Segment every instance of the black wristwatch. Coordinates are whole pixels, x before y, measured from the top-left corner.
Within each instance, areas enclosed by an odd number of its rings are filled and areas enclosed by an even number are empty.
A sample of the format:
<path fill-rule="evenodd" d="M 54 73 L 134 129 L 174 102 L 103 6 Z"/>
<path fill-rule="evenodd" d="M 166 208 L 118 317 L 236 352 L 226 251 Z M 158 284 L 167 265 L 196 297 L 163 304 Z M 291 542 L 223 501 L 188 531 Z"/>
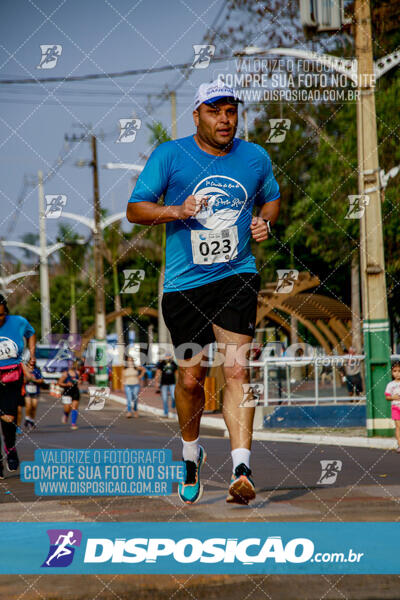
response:
<path fill-rule="evenodd" d="M 271 233 L 271 225 L 270 220 L 264 219 L 262 220 L 266 223 L 267 227 L 269 233 Z"/>

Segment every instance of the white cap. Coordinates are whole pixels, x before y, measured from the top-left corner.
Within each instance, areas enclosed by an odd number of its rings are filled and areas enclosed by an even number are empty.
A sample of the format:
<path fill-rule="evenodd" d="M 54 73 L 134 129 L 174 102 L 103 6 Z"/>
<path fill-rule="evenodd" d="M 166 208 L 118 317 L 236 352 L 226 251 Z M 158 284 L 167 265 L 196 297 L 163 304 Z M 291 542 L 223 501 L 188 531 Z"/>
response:
<path fill-rule="evenodd" d="M 224 98 L 230 98 L 238 102 L 242 102 L 237 96 L 233 88 L 225 84 L 220 80 L 218 79 L 210 83 L 204 83 L 200 85 L 195 96 L 194 107 L 195 105 L 195 111 L 202 103 L 209 104 Z"/>

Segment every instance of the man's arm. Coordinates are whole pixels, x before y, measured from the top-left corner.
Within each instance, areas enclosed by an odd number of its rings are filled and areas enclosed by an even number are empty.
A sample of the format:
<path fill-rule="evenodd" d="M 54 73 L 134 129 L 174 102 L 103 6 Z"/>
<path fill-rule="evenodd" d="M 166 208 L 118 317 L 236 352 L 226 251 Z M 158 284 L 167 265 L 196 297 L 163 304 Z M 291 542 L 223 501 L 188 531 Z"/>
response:
<path fill-rule="evenodd" d="M 250 228 L 253 239 L 259 243 L 267 239 L 269 231 L 266 221 L 269 221 L 271 226 L 275 224 L 279 214 L 280 204 L 280 197 L 279 186 L 273 175 L 271 161 L 267 152 L 260 147 L 260 151 L 264 158 L 262 166 L 263 171 L 261 185 L 255 198 L 255 206 L 260 206 L 260 211 L 258 217 L 253 217 Z"/>
<path fill-rule="evenodd" d="M 261 208 L 258 216 L 265 220 L 270 220 L 271 226 L 275 224 L 278 218 L 280 210 L 280 198 L 273 201 L 265 203 Z"/>
<path fill-rule="evenodd" d="M 183 204 L 175 206 L 165 206 L 156 204 L 150 201 L 132 202 L 128 203 L 126 216 L 129 222 L 144 225 L 154 225 L 179 220 L 185 220 L 197 214 L 201 208 L 201 206 L 194 196 L 188 196 Z"/>
<path fill-rule="evenodd" d="M 158 385 L 160 381 L 162 372 L 160 368 L 157 368 L 156 370 L 155 377 L 155 381 L 156 385 Z"/>
<path fill-rule="evenodd" d="M 264 204 L 261 209 L 258 217 L 253 216 L 250 228 L 252 235 L 253 239 L 258 242 L 261 242 L 268 239 L 269 230 L 266 221 L 270 221 L 271 226 L 275 223 L 279 214 L 280 202 L 279 198 L 275 200 Z"/>

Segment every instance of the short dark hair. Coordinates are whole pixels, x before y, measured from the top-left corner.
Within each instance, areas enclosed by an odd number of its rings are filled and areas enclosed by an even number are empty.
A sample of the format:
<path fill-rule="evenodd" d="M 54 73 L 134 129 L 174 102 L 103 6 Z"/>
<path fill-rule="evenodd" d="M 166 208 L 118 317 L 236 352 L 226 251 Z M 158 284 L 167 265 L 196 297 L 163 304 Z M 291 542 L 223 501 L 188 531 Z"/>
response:
<path fill-rule="evenodd" d="M 392 369 L 396 368 L 400 368 L 400 361 L 395 361 L 392 365 L 391 369 L 392 367 Z"/>
<path fill-rule="evenodd" d="M 4 306 L 5 312 L 7 314 L 9 314 L 9 310 L 6 298 L 4 296 L 0 294 L 0 305 Z"/>

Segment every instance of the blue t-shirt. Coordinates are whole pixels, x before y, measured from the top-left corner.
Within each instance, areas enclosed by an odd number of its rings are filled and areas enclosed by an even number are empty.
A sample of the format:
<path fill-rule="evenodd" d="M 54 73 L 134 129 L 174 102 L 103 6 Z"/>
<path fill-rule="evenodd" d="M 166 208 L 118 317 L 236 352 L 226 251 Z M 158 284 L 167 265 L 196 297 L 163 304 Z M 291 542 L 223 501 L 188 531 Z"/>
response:
<path fill-rule="evenodd" d="M 16 315 L 7 315 L 4 324 L 0 328 L 0 367 L 19 364 L 22 360 L 22 355 L 24 348 L 24 337 L 28 339 L 36 332 L 24 317 Z"/>
<path fill-rule="evenodd" d="M 150 201 L 156 203 L 163 193 L 165 206 L 182 204 L 190 194 L 198 197 L 207 196 L 208 202 L 196 216 L 185 220 L 176 220 L 166 224 L 166 263 L 164 292 L 184 290 L 204 285 L 237 273 L 257 273 L 256 267 L 250 244 L 251 234 L 250 227 L 254 203 L 259 206 L 279 198 L 279 187 L 272 172 L 271 161 L 268 154 L 261 146 L 235 138 L 230 152 L 226 155 L 218 157 L 207 153 L 199 147 L 192 135 L 178 140 L 163 143 L 154 150 L 141 173 L 131 196 L 130 202 Z"/>

